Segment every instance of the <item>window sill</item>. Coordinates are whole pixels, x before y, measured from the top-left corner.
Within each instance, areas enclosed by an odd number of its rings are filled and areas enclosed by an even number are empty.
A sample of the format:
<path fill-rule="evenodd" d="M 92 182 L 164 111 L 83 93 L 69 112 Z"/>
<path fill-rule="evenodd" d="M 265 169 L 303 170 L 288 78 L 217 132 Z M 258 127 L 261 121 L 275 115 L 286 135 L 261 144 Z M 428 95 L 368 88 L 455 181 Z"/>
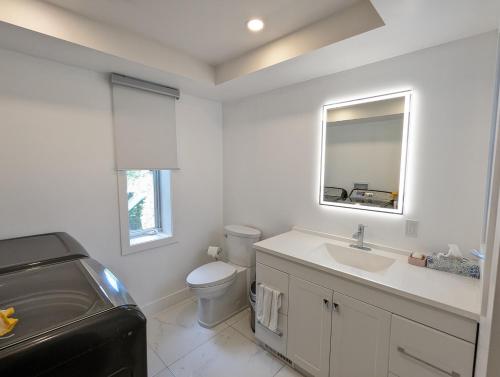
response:
<path fill-rule="evenodd" d="M 130 239 L 128 245 L 122 245 L 122 255 L 126 255 L 150 249 L 152 249 L 177 243 L 177 241 L 172 235 L 164 233 L 159 233 L 154 235 L 147 235 Z"/>

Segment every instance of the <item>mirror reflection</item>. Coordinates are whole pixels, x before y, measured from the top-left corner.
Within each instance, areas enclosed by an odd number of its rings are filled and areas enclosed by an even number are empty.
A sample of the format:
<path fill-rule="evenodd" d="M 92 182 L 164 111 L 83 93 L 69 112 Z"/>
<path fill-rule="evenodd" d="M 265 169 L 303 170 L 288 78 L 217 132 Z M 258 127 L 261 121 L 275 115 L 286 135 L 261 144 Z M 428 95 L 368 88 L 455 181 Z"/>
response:
<path fill-rule="evenodd" d="M 402 213 L 403 207 L 407 136 L 408 128 L 410 91 L 328 105 L 324 106 L 323 125 L 321 188 L 320 204 L 324 204 L 395 213 Z"/>

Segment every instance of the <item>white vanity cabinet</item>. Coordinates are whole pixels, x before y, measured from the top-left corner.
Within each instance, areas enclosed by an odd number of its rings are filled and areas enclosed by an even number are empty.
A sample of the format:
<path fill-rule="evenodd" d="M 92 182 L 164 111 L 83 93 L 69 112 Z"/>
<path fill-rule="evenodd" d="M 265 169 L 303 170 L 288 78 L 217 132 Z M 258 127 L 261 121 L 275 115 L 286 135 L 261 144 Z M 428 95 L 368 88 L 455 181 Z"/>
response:
<path fill-rule="evenodd" d="M 386 377 L 388 373 L 390 331 L 391 323 L 391 313 L 342 294 L 335 292 L 333 302 L 330 373 L 330 377 L 348 377 L 353 376 L 376 377 Z"/>
<path fill-rule="evenodd" d="M 324 377 L 329 377 L 330 351 L 331 327 L 332 326 L 331 313 L 333 291 L 313 283 L 291 276 L 289 287 L 288 336 L 287 356 L 291 360 L 298 366 L 313 376 Z"/>
<path fill-rule="evenodd" d="M 477 321 L 391 293 L 384 292 L 360 281 L 338 276 L 316 269 L 313 265 L 285 259 L 277 255 L 257 250 L 257 283 L 263 283 L 283 292 L 283 304 L 279 314 L 279 336 L 258 325 L 255 337 L 290 360 L 295 366 L 315 377 L 460 377 L 472 377 L 473 373 L 477 330 Z"/>

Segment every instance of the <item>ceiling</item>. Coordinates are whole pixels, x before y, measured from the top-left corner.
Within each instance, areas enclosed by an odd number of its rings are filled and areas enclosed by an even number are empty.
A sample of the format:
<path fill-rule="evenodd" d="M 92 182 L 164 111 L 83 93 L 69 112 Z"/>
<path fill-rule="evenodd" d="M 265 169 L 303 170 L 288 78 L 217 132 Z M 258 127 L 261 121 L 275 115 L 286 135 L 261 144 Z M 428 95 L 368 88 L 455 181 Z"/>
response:
<path fill-rule="evenodd" d="M 0 0 L 0 47 L 106 74 L 115 72 L 178 88 L 185 94 L 191 94 L 224 102 L 231 101 L 410 53 L 442 44 L 488 32 L 494 37 L 499 28 L 500 0 L 362 0 L 356 1 L 290 0 L 39 0 Z M 268 24 L 264 34 L 251 34 L 246 31 L 244 21 L 255 14 L 250 11 L 256 8 Z M 165 34 L 153 31 L 163 23 L 174 30 Z M 119 26 L 96 19 L 102 17 L 115 17 Z M 266 38 L 256 43 L 254 38 L 263 38 L 270 32 L 276 33 L 270 43 Z M 77 5 L 97 14 L 82 16 L 83 11 L 77 11 Z M 217 20 L 210 25 L 205 13 Z M 276 25 L 268 18 L 277 17 Z M 53 4 L 63 4 L 72 11 Z M 311 23 L 315 16 L 322 18 Z M 281 33 L 289 33 L 281 37 L 275 37 Z M 132 27 L 145 28 L 136 31 Z M 222 74 L 228 77 L 219 80 Z"/>
<path fill-rule="evenodd" d="M 44 1 L 98 21 L 136 33 L 182 51 L 211 65 L 217 65 L 234 58 L 338 12 L 356 3 L 359 0 L 142 0 L 44 0 Z M 262 18 L 265 23 L 265 29 L 258 33 L 249 32 L 246 28 L 246 21 L 254 17 Z"/>

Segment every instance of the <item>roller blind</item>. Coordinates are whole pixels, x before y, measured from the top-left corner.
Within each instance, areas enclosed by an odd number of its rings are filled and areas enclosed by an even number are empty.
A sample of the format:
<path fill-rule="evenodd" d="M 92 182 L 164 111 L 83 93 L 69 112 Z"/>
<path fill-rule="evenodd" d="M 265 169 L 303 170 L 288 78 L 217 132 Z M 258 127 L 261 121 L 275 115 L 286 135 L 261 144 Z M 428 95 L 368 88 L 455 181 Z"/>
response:
<path fill-rule="evenodd" d="M 175 111 L 175 102 L 179 94 L 178 90 L 124 76 L 113 74 L 111 80 L 113 99 L 113 113 L 116 166 L 117 170 L 156 170 L 178 169 L 177 156 L 176 124 Z"/>

